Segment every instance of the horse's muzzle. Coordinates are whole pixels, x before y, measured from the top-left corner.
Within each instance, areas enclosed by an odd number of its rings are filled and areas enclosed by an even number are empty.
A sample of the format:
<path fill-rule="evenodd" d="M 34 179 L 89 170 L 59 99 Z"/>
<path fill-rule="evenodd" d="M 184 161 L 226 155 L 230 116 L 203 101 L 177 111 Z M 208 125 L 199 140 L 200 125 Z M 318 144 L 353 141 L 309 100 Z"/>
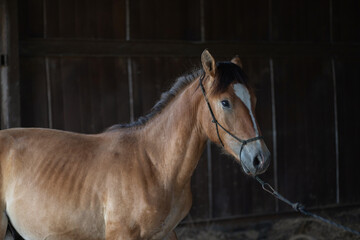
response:
<path fill-rule="evenodd" d="M 270 153 L 266 148 L 266 151 L 260 151 L 256 154 L 248 159 L 248 161 L 241 161 L 241 164 L 243 169 L 246 174 L 254 176 L 264 173 L 266 171 L 270 164 Z"/>

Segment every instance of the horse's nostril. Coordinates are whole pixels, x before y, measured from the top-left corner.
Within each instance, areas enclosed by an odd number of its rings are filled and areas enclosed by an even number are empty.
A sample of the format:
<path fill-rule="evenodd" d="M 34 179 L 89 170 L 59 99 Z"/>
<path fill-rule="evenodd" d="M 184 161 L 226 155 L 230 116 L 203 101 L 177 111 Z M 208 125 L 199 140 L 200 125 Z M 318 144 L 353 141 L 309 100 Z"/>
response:
<path fill-rule="evenodd" d="M 258 168 L 261 163 L 261 161 L 259 159 L 260 156 L 256 156 L 253 162 L 254 167 L 257 168 Z"/>

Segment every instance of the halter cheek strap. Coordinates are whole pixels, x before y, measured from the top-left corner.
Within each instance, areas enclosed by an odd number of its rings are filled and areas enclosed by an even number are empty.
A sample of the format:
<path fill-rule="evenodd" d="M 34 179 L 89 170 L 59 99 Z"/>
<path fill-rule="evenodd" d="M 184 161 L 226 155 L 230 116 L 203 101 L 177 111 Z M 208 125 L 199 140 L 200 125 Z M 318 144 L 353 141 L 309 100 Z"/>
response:
<path fill-rule="evenodd" d="M 234 135 L 222 126 L 217 120 L 212 109 L 208 99 L 207 96 L 205 89 L 202 82 L 205 76 L 203 73 L 199 79 L 201 89 L 208 107 L 210 113 L 212 118 L 212 122 L 215 124 L 217 135 L 221 145 L 224 147 L 224 145 L 219 133 L 219 127 L 223 129 L 224 131 L 236 140 L 241 143 L 241 147 L 240 149 L 239 156 L 241 159 L 241 154 L 244 147 L 247 143 L 263 139 L 263 136 L 259 136 L 245 140 L 241 139 Z"/>

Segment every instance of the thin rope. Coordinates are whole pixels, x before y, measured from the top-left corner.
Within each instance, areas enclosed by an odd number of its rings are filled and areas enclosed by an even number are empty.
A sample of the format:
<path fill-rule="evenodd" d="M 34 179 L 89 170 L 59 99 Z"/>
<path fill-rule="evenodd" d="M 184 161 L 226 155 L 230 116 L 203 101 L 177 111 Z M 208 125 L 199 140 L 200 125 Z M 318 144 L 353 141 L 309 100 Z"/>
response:
<path fill-rule="evenodd" d="M 290 201 L 284 197 L 279 193 L 269 184 L 260 179 L 257 175 L 255 178 L 261 185 L 263 189 L 264 190 L 272 195 L 276 198 L 285 203 L 291 206 L 294 210 L 303 214 L 307 216 L 310 216 L 321 221 L 336 227 L 345 231 L 350 232 L 356 235 L 360 236 L 360 232 L 347 227 L 328 219 L 326 219 L 320 216 L 306 210 L 305 211 L 305 206 L 298 202 L 294 203 Z"/>

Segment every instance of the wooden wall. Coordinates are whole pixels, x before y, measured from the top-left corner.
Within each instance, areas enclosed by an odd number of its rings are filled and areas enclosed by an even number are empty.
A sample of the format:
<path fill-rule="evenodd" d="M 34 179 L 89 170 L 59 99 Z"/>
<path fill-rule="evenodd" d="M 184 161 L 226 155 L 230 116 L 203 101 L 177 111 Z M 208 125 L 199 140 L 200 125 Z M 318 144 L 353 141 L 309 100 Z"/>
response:
<path fill-rule="evenodd" d="M 356 190 L 360 182 L 357 146 L 360 133 L 359 123 L 360 39 L 360 2 L 348 0 L 293 1 L 283 0 L 254 1 L 236 0 L 219 1 L 211 0 L 161 0 L 157 1 L 135 0 L 18 0 L 20 52 L 21 125 L 25 127 L 48 127 L 86 133 L 96 133 L 115 123 L 128 122 L 148 112 L 159 97 L 161 93 L 170 87 L 176 77 L 200 64 L 200 53 L 207 47 L 217 59 L 229 59 L 237 53 L 242 57 L 245 69 L 256 89 L 258 98 L 257 117 L 267 144 L 272 153 L 272 164 L 263 178 L 278 188 L 283 195 L 294 201 L 300 201 L 310 208 L 360 203 L 360 192 Z M 242 173 L 241 168 L 214 146 L 210 146 L 204 153 L 193 178 L 193 207 L 187 221 L 267 214 L 292 210 L 286 206 L 275 201 L 251 179 Z"/>

